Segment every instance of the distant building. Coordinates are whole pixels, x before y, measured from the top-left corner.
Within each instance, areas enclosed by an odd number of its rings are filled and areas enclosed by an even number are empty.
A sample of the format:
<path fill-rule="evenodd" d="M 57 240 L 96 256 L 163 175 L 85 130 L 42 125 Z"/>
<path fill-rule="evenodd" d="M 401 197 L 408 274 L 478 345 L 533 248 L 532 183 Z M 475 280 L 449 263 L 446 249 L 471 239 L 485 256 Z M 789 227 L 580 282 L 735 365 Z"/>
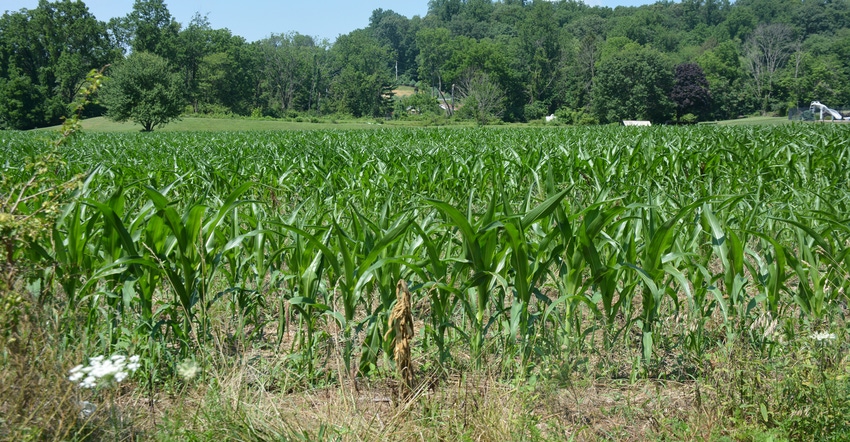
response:
<path fill-rule="evenodd" d="M 623 120 L 622 123 L 625 126 L 651 126 L 651 122 L 650 121 L 642 120 Z"/>

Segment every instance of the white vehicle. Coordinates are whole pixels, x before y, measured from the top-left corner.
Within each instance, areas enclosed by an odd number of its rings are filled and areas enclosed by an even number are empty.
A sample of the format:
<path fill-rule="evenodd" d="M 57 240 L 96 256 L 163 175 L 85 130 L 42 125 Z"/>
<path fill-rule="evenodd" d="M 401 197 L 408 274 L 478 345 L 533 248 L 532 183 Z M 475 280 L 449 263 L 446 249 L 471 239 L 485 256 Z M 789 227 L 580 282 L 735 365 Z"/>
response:
<path fill-rule="evenodd" d="M 818 101 L 813 101 L 810 105 L 810 112 L 814 113 L 819 110 L 820 114 L 820 120 L 822 121 L 824 118 L 824 112 L 828 113 L 832 118 L 834 120 L 843 120 L 845 119 L 842 114 L 835 110 L 830 108 L 823 104 Z M 850 119 L 850 117 L 847 118 Z"/>

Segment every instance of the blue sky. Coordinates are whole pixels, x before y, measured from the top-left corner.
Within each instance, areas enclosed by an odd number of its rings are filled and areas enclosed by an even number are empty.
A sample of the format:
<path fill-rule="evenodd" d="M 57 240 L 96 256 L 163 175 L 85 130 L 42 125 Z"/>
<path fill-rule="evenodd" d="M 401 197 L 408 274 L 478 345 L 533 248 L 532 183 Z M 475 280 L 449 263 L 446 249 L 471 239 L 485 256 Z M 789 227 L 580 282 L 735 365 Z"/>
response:
<path fill-rule="evenodd" d="M 417 15 L 424 16 L 427 12 L 428 0 L 283 0 L 279 1 L 267 0 L 165 0 L 166 4 L 173 17 L 185 26 L 197 12 L 207 16 L 213 28 L 228 28 L 233 34 L 243 36 L 249 41 L 256 41 L 275 33 L 298 32 L 306 35 L 333 40 L 340 34 L 346 34 L 356 29 L 366 27 L 372 11 L 379 8 L 392 10 L 407 17 Z M 84 0 L 89 9 L 99 20 L 106 21 L 113 17 L 124 16 L 132 10 L 133 0 Z M 652 3 L 655 0 L 584 0 L 587 4 L 614 7 L 620 5 L 630 6 Z M 39 0 L 1 0 L 0 10 L 35 9 Z"/>

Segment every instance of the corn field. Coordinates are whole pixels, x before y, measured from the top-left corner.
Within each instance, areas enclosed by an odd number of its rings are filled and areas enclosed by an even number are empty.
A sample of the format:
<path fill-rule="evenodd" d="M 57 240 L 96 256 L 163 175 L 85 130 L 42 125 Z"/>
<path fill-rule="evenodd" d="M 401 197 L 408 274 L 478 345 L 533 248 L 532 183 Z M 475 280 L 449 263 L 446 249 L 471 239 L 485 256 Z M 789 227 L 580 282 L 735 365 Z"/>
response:
<path fill-rule="evenodd" d="M 621 348 L 641 374 L 650 374 L 675 356 L 698 372 L 706 355 L 739 341 L 769 356 L 796 334 L 842 330 L 850 288 L 850 129 L 837 125 L 791 125 L 779 127 L 492 129 L 413 129 L 268 133 L 215 133 L 82 134 L 53 153 L 63 158 L 38 170 L 26 167 L 48 151 L 44 133 L 0 133 L 4 222 L 2 255 L 10 288 L 30 294 L 38 305 L 52 306 L 65 339 L 108 350 L 123 349 L 142 355 L 150 370 L 167 367 L 205 348 L 264 348 L 282 354 L 310 380 L 329 378 L 334 370 L 366 375 L 392 360 L 392 331 L 388 324 L 400 280 L 409 286 L 416 325 L 415 356 L 433 366 L 495 364 L 510 375 L 523 375 L 545 360 L 566 360 Z M 8 220 L 26 221 L 53 194 L 32 184 L 35 173 L 52 173 L 60 183 L 79 177 L 37 235 L 16 235 Z M 338 369 L 327 362 L 332 353 L 345 363 Z"/>

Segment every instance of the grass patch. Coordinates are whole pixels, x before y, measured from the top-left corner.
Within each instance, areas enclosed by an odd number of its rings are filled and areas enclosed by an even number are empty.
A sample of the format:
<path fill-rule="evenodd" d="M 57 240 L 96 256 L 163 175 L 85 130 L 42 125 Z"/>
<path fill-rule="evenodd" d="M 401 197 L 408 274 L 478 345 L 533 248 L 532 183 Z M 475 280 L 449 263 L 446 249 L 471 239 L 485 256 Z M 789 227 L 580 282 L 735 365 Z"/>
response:
<path fill-rule="evenodd" d="M 364 119 L 342 120 L 330 120 L 322 119 L 315 122 L 305 121 L 301 122 L 284 120 L 237 118 L 206 118 L 185 117 L 160 128 L 156 128 L 153 132 L 233 132 L 264 131 L 295 131 L 328 130 L 378 129 L 390 127 L 419 127 L 434 126 L 431 122 L 424 120 L 378 120 Z M 84 131 L 98 133 L 124 133 L 141 132 L 142 126 L 132 123 L 120 123 L 114 122 L 104 117 L 94 117 L 81 122 Z M 454 127 L 473 126 L 475 122 L 467 121 L 452 121 L 446 121 Z M 56 131 L 59 126 L 37 129 L 37 131 Z"/>
<path fill-rule="evenodd" d="M 728 120 L 718 121 L 714 124 L 726 126 L 751 125 L 757 125 L 762 126 L 766 125 L 770 126 L 775 125 L 781 125 L 794 123 L 795 122 L 785 117 L 756 116 L 758 117 L 750 117 Z"/>
<path fill-rule="evenodd" d="M 371 121 L 343 121 L 335 123 L 323 120 L 317 123 L 305 122 L 297 122 L 281 120 L 270 120 L 231 118 L 204 118 L 184 117 L 180 120 L 173 122 L 163 127 L 155 129 L 155 132 L 220 131 L 282 131 L 344 129 L 370 129 L 379 128 L 382 126 Z M 104 117 L 89 118 L 82 121 L 83 130 L 93 132 L 139 132 L 143 128 L 139 125 L 132 123 L 120 123 L 114 122 Z M 53 130 L 57 127 L 50 127 L 43 130 Z"/>
<path fill-rule="evenodd" d="M 415 88 L 410 86 L 400 86 L 393 90 L 393 92 L 395 97 L 400 98 L 410 96 L 415 94 Z"/>
<path fill-rule="evenodd" d="M 434 126 L 429 120 L 419 119 L 397 120 L 340 120 L 335 122 L 322 119 L 317 122 L 236 118 L 207 118 L 183 117 L 182 119 L 156 129 L 155 132 L 218 132 L 241 131 L 291 131 L 324 130 L 374 129 L 390 127 L 423 127 Z M 132 123 L 116 123 L 104 117 L 94 117 L 81 122 L 84 131 L 103 133 L 141 132 L 142 126 Z M 768 126 L 790 124 L 794 122 L 782 117 L 749 117 L 747 118 L 704 123 L 725 126 L 751 125 L 760 126 Z M 446 120 L 453 127 L 476 126 L 473 121 Z M 511 123 L 500 127 L 526 127 L 527 123 Z M 59 126 L 37 129 L 43 131 L 57 130 Z"/>
<path fill-rule="evenodd" d="M 574 363 L 573 357 L 541 364 L 526 377 L 505 376 L 495 359 L 476 369 L 460 365 L 434 370 L 426 367 L 431 356 L 419 337 L 414 342 L 417 385 L 410 399 L 398 402 L 396 392 L 400 381 L 388 371 L 365 378 L 343 375 L 310 385 L 302 382 L 302 373 L 285 353 L 247 347 L 244 352 L 208 351 L 200 360 L 201 370 L 195 378 L 168 378 L 149 390 L 145 376 L 135 376 L 117 388 L 95 391 L 79 390 L 66 379 L 69 368 L 83 355 L 73 344 L 59 341 L 61 333 L 51 328 L 36 329 L 51 313 L 33 310 L 21 323 L 21 335 L 26 344 L 0 358 L 0 440 L 156 440 L 160 441 L 267 440 L 404 441 L 408 440 L 643 441 L 724 441 L 848 440 L 845 430 L 850 422 L 848 360 L 833 359 L 840 344 L 813 345 L 807 337 L 786 345 L 796 364 L 778 363 L 749 350 L 744 342 L 735 343 L 728 355 L 717 354 L 700 378 L 691 380 L 647 379 L 627 380 L 598 366 L 603 362 L 628 365 L 629 352 L 616 350 Z"/>

